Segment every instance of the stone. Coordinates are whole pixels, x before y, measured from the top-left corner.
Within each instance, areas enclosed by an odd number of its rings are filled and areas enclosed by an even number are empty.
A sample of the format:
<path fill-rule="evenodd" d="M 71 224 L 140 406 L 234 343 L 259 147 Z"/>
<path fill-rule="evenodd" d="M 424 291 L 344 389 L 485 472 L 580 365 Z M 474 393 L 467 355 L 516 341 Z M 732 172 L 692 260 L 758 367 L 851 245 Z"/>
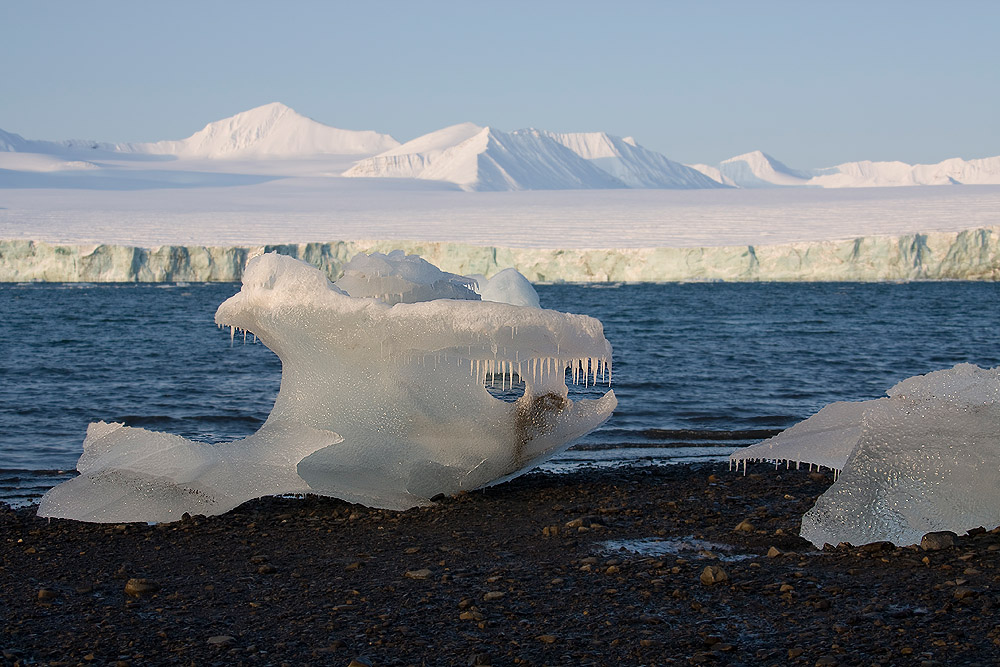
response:
<path fill-rule="evenodd" d="M 705 567 L 700 576 L 700 580 L 703 585 L 710 586 L 728 580 L 728 574 L 719 566 L 710 565 Z"/>
<path fill-rule="evenodd" d="M 767 552 L 767 558 L 775 558 L 783 554 L 782 552 L 772 545 Z"/>
<path fill-rule="evenodd" d="M 755 529 L 752 523 L 748 520 L 743 520 L 734 528 L 734 532 L 752 533 Z"/>
<path fill-rule="evenodd" d="M 59 597 L 59 593 L 55 590 L 47 588 L 42 588 L 38 590 L 37 597 L 38 601 L 44 603 L 52 602 L 54 600 Z"/>
<path fill-rule="evenodd" d="M 140 597 L 154 594 L 159 591 L 161 587 L 157 582 L 144 578 L 131 578 L 125 583 L 124 592 L 128 595 L 135 597 Z"/>
<path fill-rule="evenodd" d="M 501 591 L 490 591 L 485 593 L 483 597 L 484 601 L 492 601 L 500 599 L 504 597 L 505 593 Z"/>
<path fill-rule="evenodd" d="M 360 656 L 352 659 L 348 666 L 349 667 L 373 667 L 372 659 L 366 656 Z"/>
<path fill-rule="evenodd" d="M 411 579 L 421 580 L 425 580 L 429 578 L 432 574 L 430 569 L 426 568 L 420 569 L 407 571 L 404 576 Z"/>
<path fill-rule="evenodd" d="M 548 634 L 544 634 L 536 637 L 537 640 L 543 643 L 550 644 L 554 643 L 559 640 L 555 635 Z"/>
<path fill-rule="evenodd" d="M 920 545 L 924 551 L 932 551 L 945 549 L 954 546 L 954 542 L 956 537 L 955 533 L 951 531 L 937 531 L 927 533 L 922 537 Z"/>
<path fill-rule="evenodd" d="M 211 645 L 221 645 L 231 643 L 235 641 L 234 637 L 227 635 L 218 635 L 207 638 L 207 643 Z"/>

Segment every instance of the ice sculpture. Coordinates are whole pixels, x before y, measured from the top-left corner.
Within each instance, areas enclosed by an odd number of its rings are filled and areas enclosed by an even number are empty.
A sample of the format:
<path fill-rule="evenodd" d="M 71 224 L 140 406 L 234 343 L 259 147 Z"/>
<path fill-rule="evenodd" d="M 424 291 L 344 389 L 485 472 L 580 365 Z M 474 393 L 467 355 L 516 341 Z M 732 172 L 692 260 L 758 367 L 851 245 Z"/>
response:
<path fill-rule="evenodd" d="M 354 258 L 343 278 L 332 285 L 320 271 L 298 260 L 271 253 L 249 260 L 240 292 L 219 306 L 215 322 L 236 331 L 251 332 L 282 359 L 282 380 L 273 410 L 259 432 L 242 441 L 212 446 L 165 434 L 103 423 L 90 426 L 79 466 L 80 476 L 53 489 L 41 500 L 38 515 L 96 521 L 170 521 L 184 513 L 218 514 L 252 497 L 276 493 L 309 491 L 381 508 L 402 509 L 426 503 L 438 495 L 495 484 L 521 474 L 607 420 L 617 403 L 612 390 L 595 400 L 570 401 L 566 384 L 567 370 L 576 382 L 610 381 L 611 349 L 598 320 L 585 316 L 479 300 L 469 287 L 474 281 L 444 273 L 418 257 L 395 253 Z M 509 402 L 491 396 L 487 383 L 507 390 L 523 381 L 523 395 Z"/>
<path fill-rule="evenodd" d="M 730 458 L 733 463 L 760 460 L 815 464 L 832 468 L 838 473 L 835 482 L 802 518 L 801 535 L 815 545 L 847 543 L 862 544 L 884 540 L 899 545 L 917 544 L 926 532 L 946 530 L 962 533 L 972 528 L 1000 525 L 1000 367 L 988 370 L 969 364 L 960 364 L 952 368 L 909 378 L 889 389 L 886 398 L 855 403 L 835 403 L 771 439 L 735 452 Z"/>
<path fill-rule="evenodd" d="M 480 295 L 482 300 L 517 305 L 533 307 L 540 307 L 539 299 L 537 293 L 532 285 L 523 275 L 513 268 L 508 268 L 499 272 L 489 279 L 479 275 L 473 276 L 477 284 L 475 288 Z"/>

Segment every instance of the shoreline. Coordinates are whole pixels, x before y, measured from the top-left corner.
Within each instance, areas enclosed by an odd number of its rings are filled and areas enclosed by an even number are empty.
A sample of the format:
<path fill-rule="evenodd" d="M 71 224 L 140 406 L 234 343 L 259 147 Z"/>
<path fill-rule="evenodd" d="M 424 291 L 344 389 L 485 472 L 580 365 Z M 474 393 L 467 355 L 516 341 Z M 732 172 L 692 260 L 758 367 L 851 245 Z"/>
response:
<path fill-rule="evenodd" d="M 1000 660 L 1000 628 L 991 619 L 1000 599 L 1000 533 L 988 530 L 958 538 L 954 547 L 932 552 L 883 545 L 817 550 L 796 535 L 800 517 L 832 482 L 832 475 L 751 465 L 747 476 L 729 471 L 727 464 L 682 464 L 553 474 L 533 472 L 502 485 L 449 498 L 434 506 L 401 512 L 375 510 L 325 497 L 257 499 L 223 515 L 158 525 L 113 525 L 37 519 L 33 507 L 12 510 L 1 505 L 0 643 L 5 664 L 344 664 L 366 655 L 373 665 L 712 664 L 992 664 Z M 708 566 L 724 569 L 726 580 L 708 584 L 701 581 Z"/>

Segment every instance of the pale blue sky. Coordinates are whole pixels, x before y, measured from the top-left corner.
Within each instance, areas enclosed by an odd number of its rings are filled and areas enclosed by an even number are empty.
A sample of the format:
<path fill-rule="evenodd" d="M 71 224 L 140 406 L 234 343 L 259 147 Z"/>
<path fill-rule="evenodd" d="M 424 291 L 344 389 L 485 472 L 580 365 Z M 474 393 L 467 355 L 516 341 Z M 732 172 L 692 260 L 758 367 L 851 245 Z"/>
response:
<path fill-rule="evenodd" d="M 534 127 L 556 131 L 601 131 L 635 136 L 639 143 L 683 162 L 713 162 L 759 148 L 794 167 L 810 168 L 863 159 L 932 162 L 955 156 L 968 158 L 1000 155 L 1000 1 L 724 2 L 514 2 L 405 2 L 101 1 L 4 0 L 0 5 L 0 128 L 33 139 L 93 139 L 109 141 L 144 141 L 185 138 L 208 123 L 267 102 L 280 101 L 321 122 L 346 129 L 373 129 L 403 140 L 465 120 L 506 130 Z"/>

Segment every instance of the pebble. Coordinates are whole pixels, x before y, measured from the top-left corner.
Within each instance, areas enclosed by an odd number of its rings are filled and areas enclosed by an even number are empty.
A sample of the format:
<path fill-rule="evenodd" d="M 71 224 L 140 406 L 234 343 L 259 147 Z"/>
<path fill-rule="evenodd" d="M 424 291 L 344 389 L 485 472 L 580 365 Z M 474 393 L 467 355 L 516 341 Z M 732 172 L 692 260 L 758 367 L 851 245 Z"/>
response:
<path fill-rule="evenodd" d="M 38 601 L 44 603 L 50 602 L 54 600 L 59 596 L 58 592 L 52 589 L 46 588 L 42 588 L 38 590 L 37 597 Z"/>
<path fill-rule="evenodd" d="M 406 577 L 411 579 L 422 580 L 428 579 L 431 575 L 431 570 L 427 568 L 422 568 L 422 569 L 407 571 L 405 574 Z"/>
<path fill-rule="evenodd" d="M 208 638 L 207 643 L 211 645 L 221 645 L 230 643 L 235 642 L 235 638 L 231 636 L 227 635 L 217 635 Z"/>
<path fill-rule="evenodd" d="M 699 577 L 702 584 L 709 586 L 728 580 L 728 574 L 720 566 L 706 566 Z"/>
<path fill-rule="evenodd" d="M 738 524 L 734 529 L 735 532 L 751 533 L 756 529 L 750 521 L 745 519 Z"/>
<path fill-rule="evenodd" d="M 936 532 L 929 532 L 922 537 L 920 545 L 924 551 L 932 551 L 944 549 L 954 546 L 954 542 L 956 537 L 956 533 L 949 531 L 940 531 Z"/>
<path fill-rule="evenodd" d="M 767 558 L 775 558 L 783 554 L 782 552 L 772 545 L 767 552 Z"/>
<path fill-rule="evenodd" d="M 347 667 L 373 667 L 373 663 L 370 657 L 364 656 L 361 656 L 353 658 Z"/>
<path fill-rule="evenodd" d="M 491 601 L 500 599 L 504 597 L 505 593 L 501 591 L 491 591 L 484 594 L 483 599 L 486 601 Z"/>
<path fill-rule="evenodd" d="M 154 594 L 160 590 L 160 586 L 157 582 L 144 578 L 131 578 L 126 583 L 124 587 L 124 592 L 128 595 L 135 597 L 139 597 Z"/>
<path fill-rule="evenodd" d="M 537 640 L 543 643 L 552 644 L 558 641 L 558 638 L 554 635 L 548 634 L 544 634 L 536 637 Z"/>

